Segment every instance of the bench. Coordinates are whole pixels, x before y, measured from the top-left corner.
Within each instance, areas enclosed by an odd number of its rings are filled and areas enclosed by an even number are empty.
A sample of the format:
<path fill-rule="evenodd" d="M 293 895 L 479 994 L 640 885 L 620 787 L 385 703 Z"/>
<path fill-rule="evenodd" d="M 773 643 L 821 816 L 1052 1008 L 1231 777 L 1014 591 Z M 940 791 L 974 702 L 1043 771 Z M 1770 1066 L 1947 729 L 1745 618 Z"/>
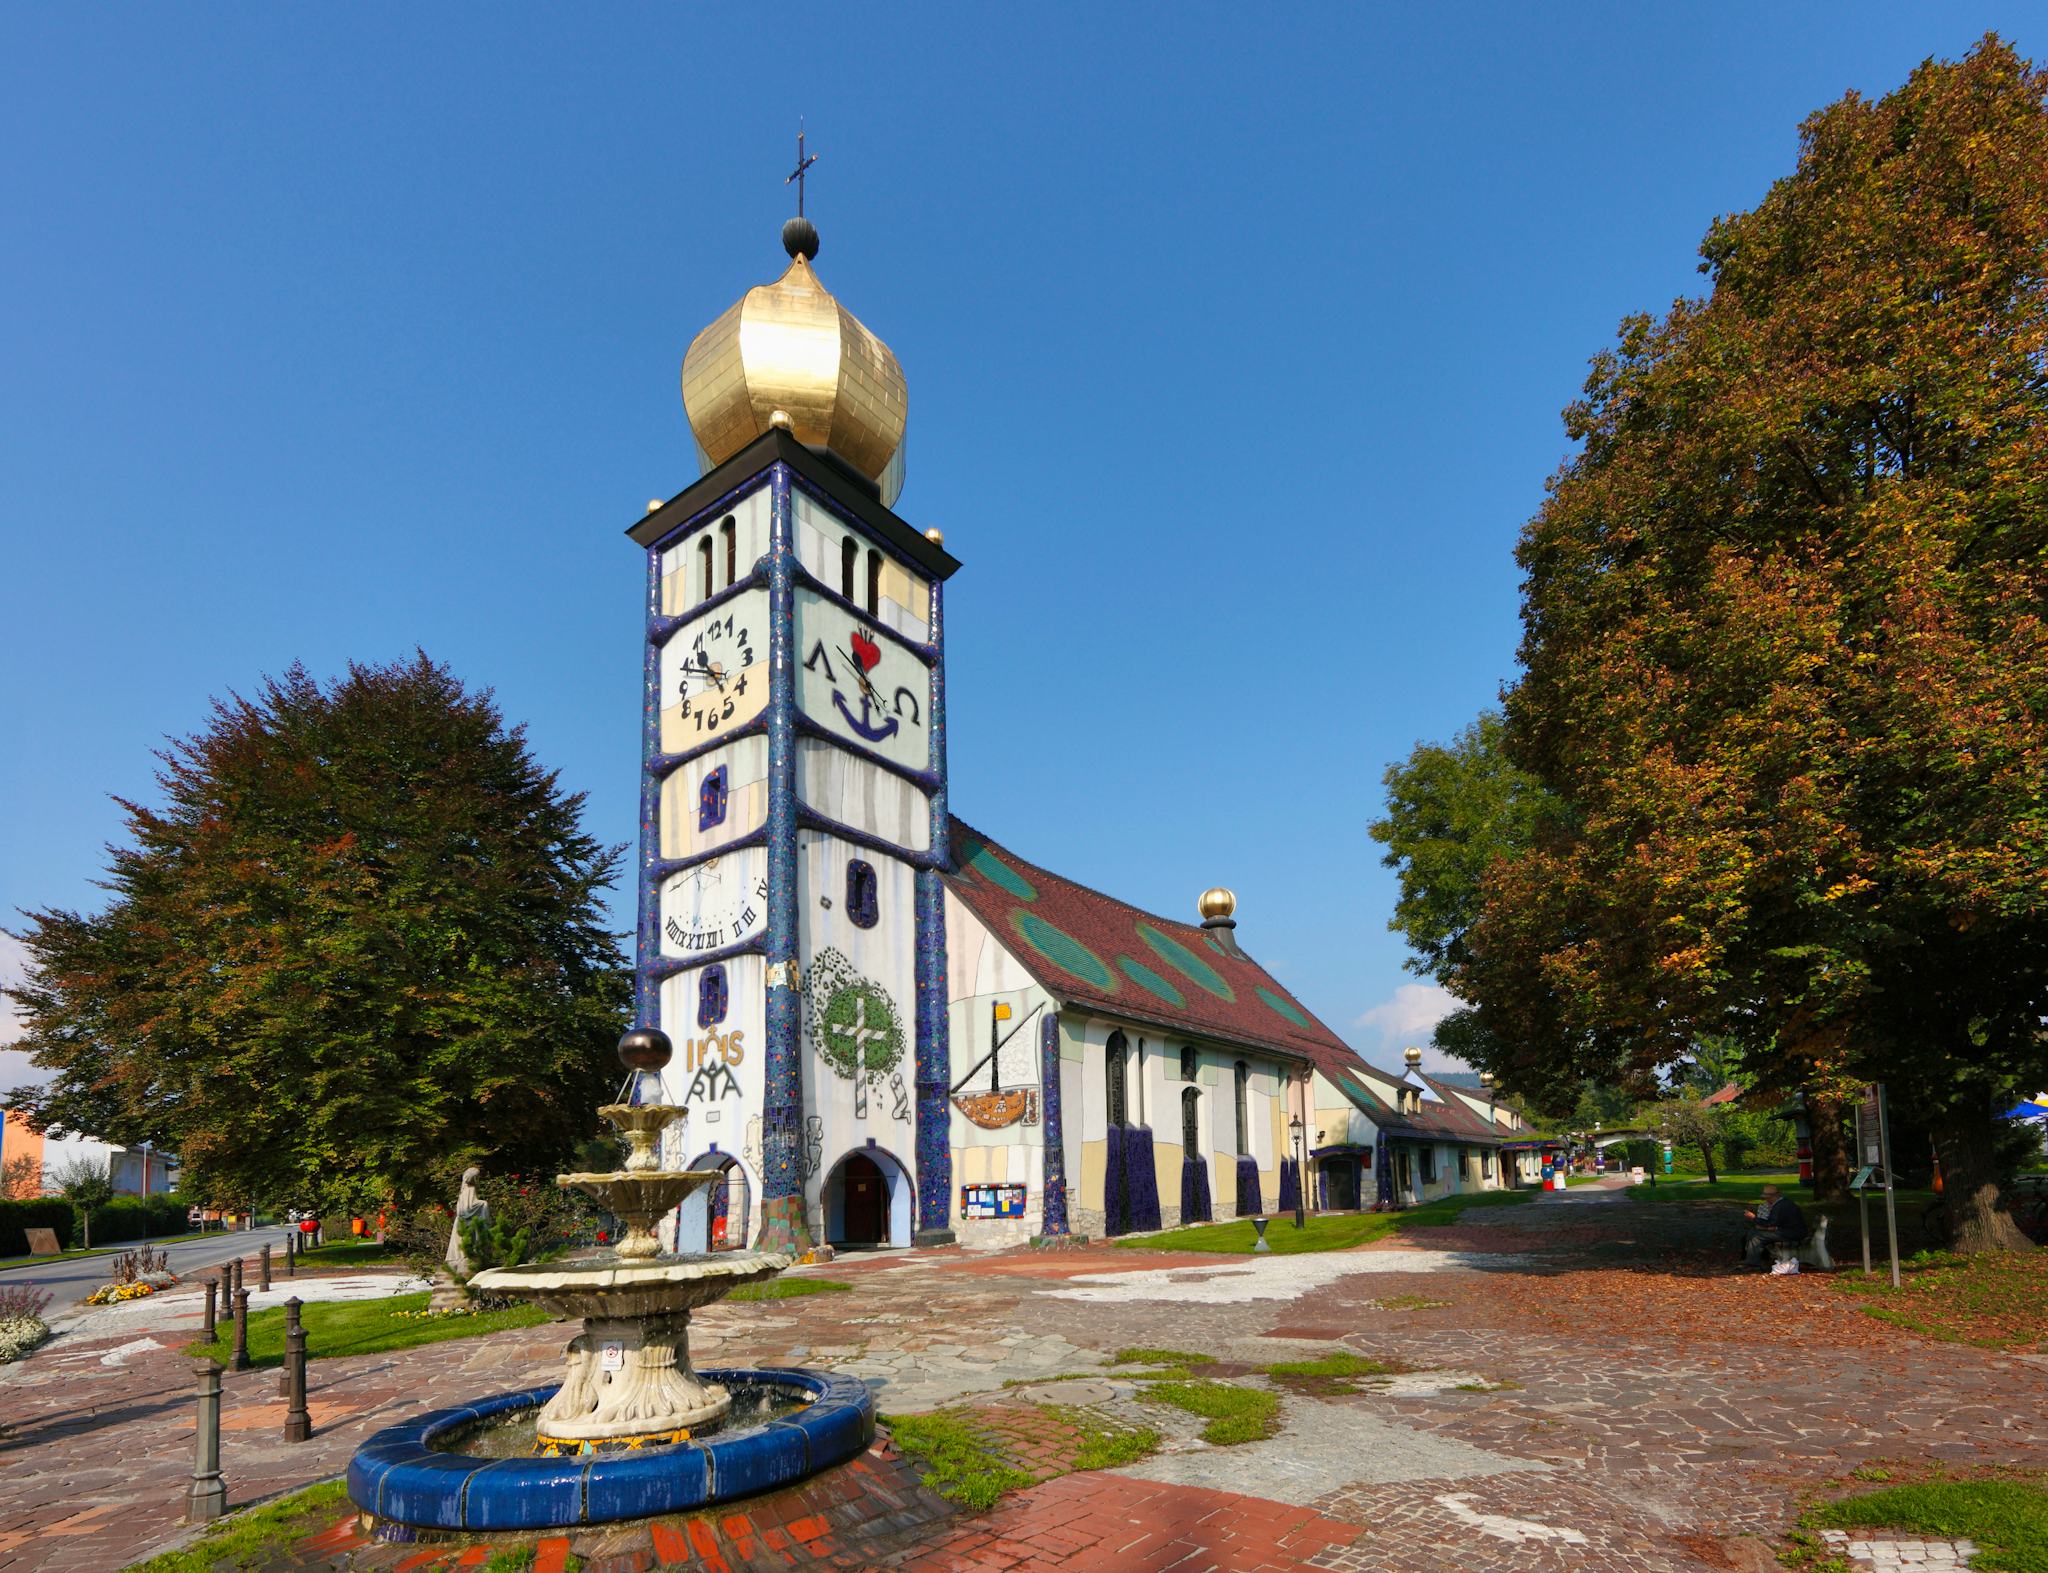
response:
<path fill-rule="evenodd" d="M 1827 1248 L 1827 1236 L 1829 1221 L 1825 1214 L 1821 1214 L 1814 1228 L 1805 1240 L 1798 1243 L 1774 1243 L 1771 1248 L 1774 1261 L 1780 1263 L 1792 1261 L 1821 1270 L 1832 1271 L 1835 1266 Z"/>

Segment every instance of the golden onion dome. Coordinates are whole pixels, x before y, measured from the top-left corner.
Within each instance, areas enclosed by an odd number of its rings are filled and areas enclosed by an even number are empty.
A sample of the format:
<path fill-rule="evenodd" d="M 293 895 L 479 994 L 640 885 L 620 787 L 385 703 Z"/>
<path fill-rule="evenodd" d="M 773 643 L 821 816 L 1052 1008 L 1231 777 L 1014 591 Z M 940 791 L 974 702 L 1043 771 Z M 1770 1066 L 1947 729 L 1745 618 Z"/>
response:
<path fill-rule="evenodd" d="M 1233 892 L 1224 887 L 1212 887 L 1202 893 L 1198 900 L 1198 911 L 1206 923 L 1231 918 L 1237 901 Z"/>
<path fill-rule="evenodd" d="M 810 264 L 819 249 L 816 229 L 805 219 L 786 224 L 783 239 L 792 261 L 778 281 L 753 288 L 698 335 L 685 354 L 681 374 L 682 395 L 692 431 L 707 470 L 732 456 L 773 426 L 783 426 L 808 445 L 826 450 L 877 485 L 884 505 L 892 505 L 901 491 L 908 393 L 901 368 L 890 349 L 822 286 Z"/>

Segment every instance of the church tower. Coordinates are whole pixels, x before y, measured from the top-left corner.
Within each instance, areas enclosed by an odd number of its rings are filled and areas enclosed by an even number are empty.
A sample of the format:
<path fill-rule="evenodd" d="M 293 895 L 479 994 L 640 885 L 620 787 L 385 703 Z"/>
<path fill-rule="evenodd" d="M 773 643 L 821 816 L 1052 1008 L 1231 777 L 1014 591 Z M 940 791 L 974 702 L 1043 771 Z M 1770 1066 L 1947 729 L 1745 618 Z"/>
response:
<path fill-rule="evenodd" d="M 628 532 L 648 554 L 635 1023 L 664 1029 L 676 1047 L 664 1077 L 667 1097 L 687 1110 L 662 1157 L 671 1167 L 724 1168 L 728 1182 L 680 1210 L 675 1247 L 687 1251 L 744 1243 L 799 1252 L 842 1229 L 849 1209 L 880 1215 L 884 1238 L 947 1239 L 951 1180 L 944 872 L 949 858 L 942 584 L 958 566 L 935 531 L 920 533 L 891 511 L 902 481 L 907 388 L 894 354 L 817 280 L 818 231 L 801 216 L 784 227 L 789 266 L 777 281 L 752 289 L 697 336 L 682 363 L 682 395 L 705 475 L 648 514 Z"/>

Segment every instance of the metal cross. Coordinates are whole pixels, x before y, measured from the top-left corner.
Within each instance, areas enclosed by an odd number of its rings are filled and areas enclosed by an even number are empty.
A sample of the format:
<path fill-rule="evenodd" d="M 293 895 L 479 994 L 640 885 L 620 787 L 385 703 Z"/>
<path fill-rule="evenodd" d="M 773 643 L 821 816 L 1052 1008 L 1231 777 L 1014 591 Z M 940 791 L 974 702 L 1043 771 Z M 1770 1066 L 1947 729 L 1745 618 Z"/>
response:
<path fill-rule="evenodd" d="M 785 180 L 786 185 L 794 182 L 797 186 L 798 206 L 797 213 L 800 218 L 804 213 L 804 189 L 806 172 L 817 160 L 817 155 L 805 155 L 805 135 L 800 118 L 800 128 L 798 138 L 798 161 L 796 167 Z"/>

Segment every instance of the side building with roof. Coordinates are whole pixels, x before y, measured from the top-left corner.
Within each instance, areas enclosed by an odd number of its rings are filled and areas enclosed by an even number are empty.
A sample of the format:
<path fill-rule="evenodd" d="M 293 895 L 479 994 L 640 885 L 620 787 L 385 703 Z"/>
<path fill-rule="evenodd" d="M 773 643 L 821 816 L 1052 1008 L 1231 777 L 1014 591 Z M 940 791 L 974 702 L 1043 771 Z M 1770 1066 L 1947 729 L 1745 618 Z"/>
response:
<path fill-rule="evenodd" d="M 1061 1232 L 1107 1235 L 1294 1210 L 1306 1164 L 1307 1211 L 1390 1208 L 1514 1182 L 1497 1151 L 1520 1122 L 1511 1110 L 1431 1081 L 1414 1068 L 1393 1076 L 1368 1064 L 1239 946 L 1228 892 L 1208 892 L 1199 926 L 1154 915 L 1028 862 L 955 818 L 947 895 L 953 1172 L 961 1203 L 954 1227 L 969 1242 Z"/>

